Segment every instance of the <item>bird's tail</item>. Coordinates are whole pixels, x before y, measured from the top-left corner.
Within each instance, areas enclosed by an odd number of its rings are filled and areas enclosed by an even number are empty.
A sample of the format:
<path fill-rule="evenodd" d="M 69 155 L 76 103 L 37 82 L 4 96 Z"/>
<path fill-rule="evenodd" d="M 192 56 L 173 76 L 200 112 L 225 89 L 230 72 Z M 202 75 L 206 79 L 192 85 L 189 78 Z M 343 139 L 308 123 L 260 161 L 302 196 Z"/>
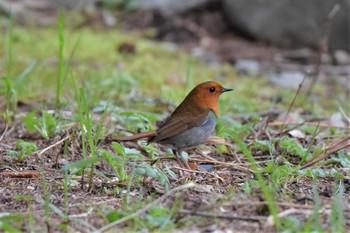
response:
<path fill-rule="evenodd" d="M 155 136 L 157 134 L 155 130 L 151 131 L 149 131 L 137 134 L 130 136 L 118 137 L 110 139 L 113 141 L 133 141 L 138 140 L 144 138 L 149 138 Z"/>

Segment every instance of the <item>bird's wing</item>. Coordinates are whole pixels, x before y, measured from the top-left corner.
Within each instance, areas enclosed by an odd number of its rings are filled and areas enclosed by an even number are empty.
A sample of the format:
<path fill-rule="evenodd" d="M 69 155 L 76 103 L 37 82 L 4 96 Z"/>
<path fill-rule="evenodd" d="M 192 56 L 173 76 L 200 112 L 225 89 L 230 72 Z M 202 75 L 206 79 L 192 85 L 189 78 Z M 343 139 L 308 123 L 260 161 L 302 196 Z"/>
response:
<path fill-rule="evenodd" d="M 185 114 L 173 116 L 168 118 L 160 127 L 157 131 L 157 135 L 149 139 L 149 142 L 158 142 L 174 136 L 179 134 L 187 130 L 192 128 L 203 124 L 208 120 L 208 116 L 209 112 L 208 111 L 204 111 L 195 115 L 191 114 Z"/>

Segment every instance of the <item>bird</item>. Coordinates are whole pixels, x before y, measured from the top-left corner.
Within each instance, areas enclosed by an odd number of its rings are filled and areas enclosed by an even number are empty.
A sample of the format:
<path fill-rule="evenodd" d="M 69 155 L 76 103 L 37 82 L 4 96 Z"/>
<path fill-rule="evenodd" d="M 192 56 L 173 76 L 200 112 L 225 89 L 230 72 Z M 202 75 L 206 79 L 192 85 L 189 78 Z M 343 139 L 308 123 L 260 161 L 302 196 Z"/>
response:
<path fill-rule="evenodd" d="M 221 94 L 233 90 L 232 88 L 226 88 L 214 81 L 206 81 L 195 86 L 180 104 L 166 120 L 161 124 L 157 130 L 149 131 L 126 137 L 121 137 L 113 139 L 113 141 L 132 141 L 144 138 L 148 138 L 148 143 L 157 143 L 168 148 L 172 149 L 179 164 L 181 164 L 182 152 L 187 149 L 193 148 L 205 142 L 210 135 L 214 132 L 216 125 L 216 119 L 218 116 L 218 101 Z M 190 168 L 186 160 L 182 158 L 182 161 L 187 168 Z"/>

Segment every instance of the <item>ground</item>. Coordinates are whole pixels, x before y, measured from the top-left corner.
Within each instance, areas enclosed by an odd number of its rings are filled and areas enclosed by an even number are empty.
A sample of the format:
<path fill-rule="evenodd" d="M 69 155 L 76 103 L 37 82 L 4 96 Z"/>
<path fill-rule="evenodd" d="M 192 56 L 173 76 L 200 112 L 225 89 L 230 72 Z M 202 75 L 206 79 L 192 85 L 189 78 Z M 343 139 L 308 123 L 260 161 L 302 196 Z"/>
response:
<path fill-rule="evenodd" d="M 250 51 L 246 57 L 238 52 L 222 53 L 214 46 L 208 49 L 218 57 L 218 65 L 212 66 L 210 62 L 187 54 L 201 41 L 187 35 L 176 39 L 176 49 L 164 43 L 169 36 L 171 25 L 160 25 L 153 37 L 164 42 L 149 41 L 149 34 L 134 22 L 145 16 L 143 11 L 129 16 L 120 27 L 129 29 L 134 25 L 133 31 L 101 28 L 98 24 L 89 28 L 83 19 L 79 27 L 68 24 L 70 17 L 75 19 L 76 15 L 66 15 L 64 28 L 25 25 L 3 26 L 6 37 L 1 37 L 0 64 L 1 87 L 0 154 L 0 229 L 9 232 L 95 232 L 124 230 L 122 232 L 282 232 L 347 232 L 350 228 L 350 163 L 349 108 L 346 104 L 350 88 L 342 84 L 337 77 L 326 76 L 318 81 L 309 95 L 303 88 L 296 90 L 274 86 L 264 77 L 238 76 L 232 65 L 237 59 L 246 58 L 261 60 L 273 56 L 274 51 L 285 51 L 285 48 L 266 49 L 266 45 L 239 38 L 238 42 L 230 40 L 235 36 L 228 32 L 226 37 L 221 34 L 225 27 L 219 29 L 217 36 L 210 36 L 213 45 L 224 44 L 214 38 L 223 38 L 231 44 L 245 45 Z M 155 144 L 147 144 L 144 140 L 128 142 L 114 142 L 116 137 L 155 129 L 174 109 L 195 84 L 211 78 L 235 90 L 222 96 L 219 104 L 220 114 L 215 135 L 204 145 L 187 151 L 192 170 L 183 169 L 173 158 L 172 152 Z M 204 30 L 191 31 L 200 39 Z M 59 48 L 59 33 L 64 39 Z M 192 20 L 190 14 L 182 19 Z M 213 13 L 213 21 L 219 17 Z M 62 86 L 61 93 L 56 86 Z M 341 120 L 333 120 L 337 115 Z"/>

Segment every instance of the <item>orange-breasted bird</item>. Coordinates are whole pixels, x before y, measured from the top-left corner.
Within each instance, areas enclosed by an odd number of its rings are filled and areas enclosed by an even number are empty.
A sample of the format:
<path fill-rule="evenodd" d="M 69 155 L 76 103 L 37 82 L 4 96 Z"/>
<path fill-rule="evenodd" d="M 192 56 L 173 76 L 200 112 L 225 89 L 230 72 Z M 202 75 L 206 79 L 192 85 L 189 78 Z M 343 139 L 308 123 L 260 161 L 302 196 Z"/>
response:
<path fill-rule="evenodd" d="M 176 159 L 181 158 L 181 154 L 183 150 L 195 147 L 205 142 L 215 129 L 216 125 L 216 118 L 218 115 L 218 100 L 221 94 L 228 91 L 232 91 L 234 89 L 222 87 L 219 83 L 212 81 L 208 81 L 199 84 L 189 93 L 178 107 L 174 111 L 160 126 L 156 131 L 150 131 L 138 134 L 128 137 L 121 137 L 112 140 L 117 141 L 128 141 L 137 140 L 143 138 L 148 138 L 148 143 L 155 142 L 175 150 Z M 188 167 L 187 161 L 184 161 L 185 165 Z"/>

